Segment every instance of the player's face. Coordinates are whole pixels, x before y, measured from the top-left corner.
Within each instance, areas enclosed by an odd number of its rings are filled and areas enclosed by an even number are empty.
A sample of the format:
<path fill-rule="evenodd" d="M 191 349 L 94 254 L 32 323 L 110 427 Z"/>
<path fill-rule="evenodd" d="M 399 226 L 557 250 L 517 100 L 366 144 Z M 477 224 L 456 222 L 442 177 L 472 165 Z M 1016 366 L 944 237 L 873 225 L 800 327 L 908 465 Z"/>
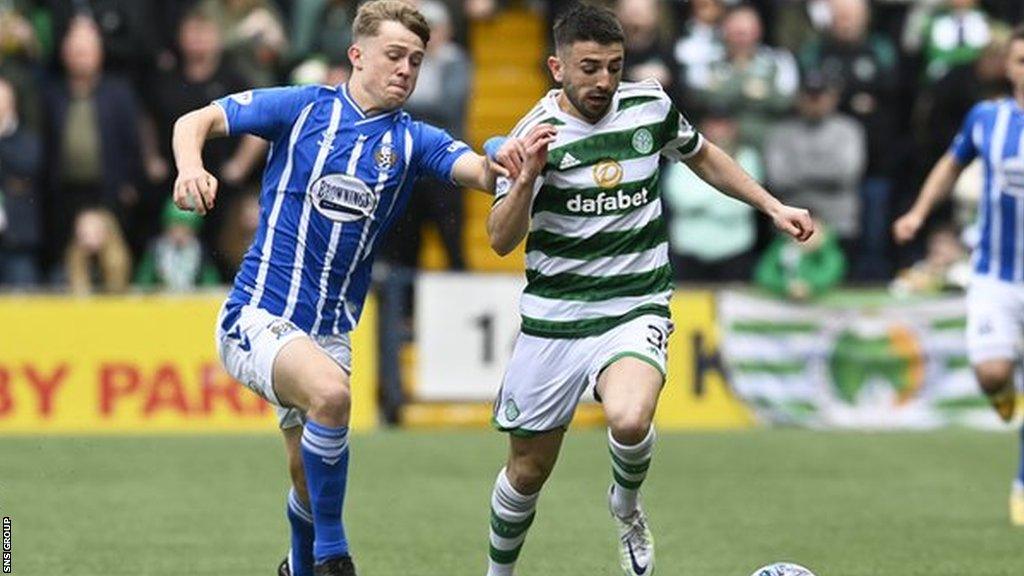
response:
<path fill-rule="evenodd" d="M 386 21 L 381 23 L 377 36 L 361 38 L 350 50 L 350 55 L 353 65 L 353 77 L 360 76 L 359 80 L 368 93 L 376 100 L 379 108 L 388 110 L 401 107 L 412 93 L 415 87 L 424 55 L 425 45 L 417 35 L 396 21 Z"/>
<path fill-rule="evenodd" d="M 1007 54 L 1006 67 L 1007 76 L 1018 93 L 1024 91 L 1024 40 L 1014 40 L 1009 46 Z"/>
<path fill-rule="evenodd" d="M 561 50 L 558 56 L 551 57 L 548 62 L 554 79 L 562 84 L 563 92 L 578 113 L 591 122 L 599 120 L 606 114 L 621 80 L 623 68 L 624 50 L 622 43 L 603 45 L 593 41 L 575 42 L 574 44 Z"/>

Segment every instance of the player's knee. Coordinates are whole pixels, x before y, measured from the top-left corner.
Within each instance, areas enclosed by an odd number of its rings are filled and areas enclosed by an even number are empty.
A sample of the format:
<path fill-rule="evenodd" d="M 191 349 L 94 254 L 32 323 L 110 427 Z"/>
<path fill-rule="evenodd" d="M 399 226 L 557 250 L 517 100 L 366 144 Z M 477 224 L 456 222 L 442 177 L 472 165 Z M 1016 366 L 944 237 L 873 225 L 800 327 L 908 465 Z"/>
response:
<path fill-rule="evenodd" d="M 507 474 L 510 482 L 514 489 L 521 494 L 533 494 L 539 492 L 550 474 L 552 465 L 542 460 L 535 458 L 518 458 L 507 467 Z"/>
<path fill-rule="evenodd" d="M 350 397 L 349 390 L 338 382 L 334 387 L 319 389 L 314 395 L 311 404 L 310 412 L 327 413 L 335 415 L 348 415 L 350 407 Z"/>
<path fill-rule="evenodd" d="M 327 373 L 318 378 L 310 394 L 310 400 L 309 415 L 316 420 L 326 424 L 342 424 L 337 420 L 343 420 L 347 422 L 351 404 L 350 390 L 340 375 L 331 373 Z"/>
<path fill-rule="evenodd" d="M 647 413 L 639 406 L 632 406 L 607 412 L 608 424 L 614 437 L 620 442 L 630 445 L 641 442 L 647 435 L 652 423 L 652 415 Z"/>
<path fill-rule="evenodd" d="M 999 392 L 1006 388 L 1012 382 L 1013 374 L 1013 364 L 1010 362 L 994 361 L 996 362 L 986 362 L 979 364 L 974 367 L 975 374 L 980 386 L 984 392 L 989 394 Z"/>

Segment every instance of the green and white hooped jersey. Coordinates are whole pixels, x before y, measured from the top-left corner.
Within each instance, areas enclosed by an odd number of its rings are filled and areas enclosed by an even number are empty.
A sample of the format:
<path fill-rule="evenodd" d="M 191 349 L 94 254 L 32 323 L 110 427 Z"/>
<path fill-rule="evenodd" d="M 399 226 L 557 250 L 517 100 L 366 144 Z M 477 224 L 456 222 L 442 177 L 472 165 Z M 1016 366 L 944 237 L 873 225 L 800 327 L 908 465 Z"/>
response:
<path fill-rule="evenodd" d="M 702 136 L 682 117 L 656 80 L 635 83 L 623 82 L 614 96 L 607 116 L 592 125 L 561 111 L 556 100 L 560 90 L 552 90 L 520 122 L 510 135 L 522 138 L 537 124 L 547 123 L 558 126 L 557 140 L 550 146 L 547 165 L 535 184 L 526 250 L 527 285 L 521 299 L 522 333 L 548 338 L 580 338 L 597 335 L 637 317 L 649 314 L 668 317 L 672 282 L 666 231 L 658 191 L 659 162 L 661 154 L 673 160 L 685 160 L 702 148 Z M 509 180 L 498 179 L 495 203 L 500 202 L 511 187 Z"/>

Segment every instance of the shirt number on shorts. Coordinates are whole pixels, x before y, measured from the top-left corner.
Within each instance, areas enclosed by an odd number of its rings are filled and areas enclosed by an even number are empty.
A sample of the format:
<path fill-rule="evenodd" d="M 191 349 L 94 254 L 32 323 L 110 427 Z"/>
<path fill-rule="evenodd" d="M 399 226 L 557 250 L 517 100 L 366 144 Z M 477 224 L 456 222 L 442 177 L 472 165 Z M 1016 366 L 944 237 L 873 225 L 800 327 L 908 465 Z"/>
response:
<path fill-rule="evenodd" d="M 648 330 L 647 341 L 660 352 L 664 354 L 667 353 L 668 340 L 669 334 L 664 328 L 656 325 L 648 325 Z"/>

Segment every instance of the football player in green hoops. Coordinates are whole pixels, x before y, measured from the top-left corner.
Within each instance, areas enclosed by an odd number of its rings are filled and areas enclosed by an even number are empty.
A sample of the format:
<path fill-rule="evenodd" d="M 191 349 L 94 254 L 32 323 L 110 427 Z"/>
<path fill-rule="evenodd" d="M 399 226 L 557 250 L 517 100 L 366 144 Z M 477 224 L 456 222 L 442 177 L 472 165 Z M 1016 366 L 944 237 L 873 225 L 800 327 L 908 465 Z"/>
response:
<path fill-rule="evenodd" d="M 667 342 L 672 329 L 668 303 L 673 289 L 665 229 L 657 189 L 659 158 L 682 161 L 716 188 L 767 213 L 777 227 L 803 242 L 814 232 L 808 211 L 783 205 L 749 177 L 732 159 L 694 130 L 655 80 L 620 84 L 624 55 L 622 28 L 610 11 L 581 3 L 568 10 L 554 26 L 556 54 L 548 59 L 549 70 L 562 87 L 550 92 L 523 118 L 497 155 L 518 174 L 513 179 L 500 179 L 487 227 L 494 251 L 506 255 L 526 237 L 526 274 L 528 283 L 521 298 L 522 327 L 494 407 L 494 425 L 509 434 L 511 447 L 506 466 L 498 474 L 491 501 L 489 576 L 510 576 L 533 518 L 538 496 L 556 461 L 563 436 L 583 392 L 591 385 L 606 414 L 613 479 L 608 496 L 612 518 L 618 530 L 620 563 L 626 575 L 647 576 L 655 570 L 654 544 L 638 495 L 650 464 L 655 438 L 652 422 L 665 375 Z M 553 143 L 538 146 L 548 131 L 558 132 Z"/>

